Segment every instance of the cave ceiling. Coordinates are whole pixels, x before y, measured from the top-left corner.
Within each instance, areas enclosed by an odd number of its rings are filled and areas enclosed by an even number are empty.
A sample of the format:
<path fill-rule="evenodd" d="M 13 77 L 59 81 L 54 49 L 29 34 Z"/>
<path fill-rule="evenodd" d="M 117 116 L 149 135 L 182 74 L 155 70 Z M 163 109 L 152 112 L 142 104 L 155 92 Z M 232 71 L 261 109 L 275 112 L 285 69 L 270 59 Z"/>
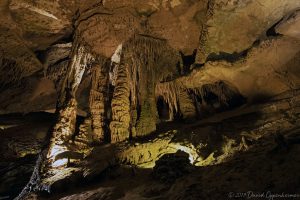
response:
<path fill-rule="evenodd" d="M 165 41 L 174 51 L 181 52 L 186 55 L 191 55 L 194 50 L 198 50 L 194 62 L 205 66 L 209 70 L 195 69 L 190 76 L 176 80 L 190 87 L 198 87 L 199 85 L 221 80 L 226 80 L 237 86 L 243 94 L 251 99 L 261 95 L 266 96 L 275 95 L 291 87 L 286 81 L 282 81 L 283 69 L 288 68 L 287 75 L 298 85 L 297 65 L 299 50 L 299 10 L 300 2 L 296 0 L 213 0 L 153 0 L 149 1 L 131 0 L 88 0 L 84 1 L 74 0 L 60 0 L 56 1 L 36 0 L 3 0 L 0 5 L 0 42 L 0 52 L 6 63 L 13 63 L 14 67 L 2 67 L 0 82 L 4 85 L 16 82 L 24 78 L 46 70 L 48 65 L 56 64 L 65 58 L 69 54 L 74 38 L 78 37 L 88 45 L 93 54 L 106 58 L 110 58 L 120 45 L 124 44 L 137 35 Z M 251 87 L 259 88 L 257 92 L 253 94 Z M 269 74 L 271 79 L 267 81 L 263 78 Z M 271 91 L 268 87 L 270 82 L 274 83 Z M 270 74 L 270 69 L 279 73 Z"/>

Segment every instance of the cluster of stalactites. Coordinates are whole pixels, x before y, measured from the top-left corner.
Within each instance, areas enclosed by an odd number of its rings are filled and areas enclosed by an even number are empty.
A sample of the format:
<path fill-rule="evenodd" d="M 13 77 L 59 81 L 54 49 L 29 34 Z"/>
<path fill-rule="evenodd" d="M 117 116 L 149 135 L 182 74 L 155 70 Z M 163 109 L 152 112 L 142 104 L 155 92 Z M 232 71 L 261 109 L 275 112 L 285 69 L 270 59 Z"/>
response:
<path fill-rule="evenodd" d="M 155 96 L 156 94 L 156 99 L 157 99 L 161 97 L 168 106 L 169 112 L 169 119 L 170 121 L 174 120 L 175 115 L 180 116 L 185 119 L 188 118 L 192 118 L 196 116 L 196 109 L 192 98 L 191 97 L 189 90 L 181 84 L 178 83 L 174 81 L 175 82 L 170 82 L 160 83 L 156 85 Z"/>
<path fill-rule="evenodd" d="M 200 117 L 209 113 L 224 110 L 236 107 L 241 105 L 245 103 L 245 99 L 239 92 L 236 88 L 228 83 L 221 81 L 210 84 L 205 84 L 199 87 L 191 88 L 186 88 L 181 84 L 175 81 L 171 82 L 160 83 L 156 85 L 156 98 L 162 98 L 168 106 L 169 112 L 169 120 L 173 120 L 175 115 L 180 116 L 183 118 L 191 118 Z"/>
<path fill-rule="evenodd" d="M 164 40 L 154 39 L 149 37 L 141 36 L 136 36 L 129 40 L 123 47 L 123 51 L 122 58 L 124 62 L 128 63 L 129 70 L 130 86 L 132 97 L 131 95 L 131 100 L 136 106 L 141 99 L 141 95 L 145 95 L 142 92 L 148 90 L 149 87 L 153 87 L 157 78 L 158 74 L 156 73 L 160 67 L 161 61 L 162 61 L 161 57 L 166 51 L 166 43 Z"/>
<path fill-rule="evenodd" d="M 156 97 L 162 97 L 164 101 L 168 104 L 169 112 L 169 120 L 173 120 L 174 118 L 174 112 L 179 112 L 179 99 L 178 99 L 180 91 L 180 87 L 174 82 L 168 82 L 161 84 L 157 84 L 155 90 Z"/>

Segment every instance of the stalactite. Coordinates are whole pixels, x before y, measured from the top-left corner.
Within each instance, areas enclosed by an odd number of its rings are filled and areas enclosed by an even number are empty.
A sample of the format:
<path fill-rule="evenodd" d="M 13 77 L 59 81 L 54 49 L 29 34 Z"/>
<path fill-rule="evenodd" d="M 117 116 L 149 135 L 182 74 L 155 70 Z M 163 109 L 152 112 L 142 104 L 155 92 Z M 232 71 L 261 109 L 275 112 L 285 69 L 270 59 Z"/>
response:
<path fill-rule="evenodd" d="M 92 81 L 89 100 L 89 104 L 92 123 L 92 127 L 94 135 L 94 140 L 98 142 L 101 142 L 105 140 L 105 131 L 106 115 L 108 92 L 108 78 L 109 80 L 108 71 L 103 63 L 102 65 L 97 64 L 92 68 Z"/>
<path fill-rule="evenodd" d="M 166 83 L 161 83 L 156 85 L 156 97 L 158 98 L 159 96 L 163 98 L 166 103 L 168 104 L 169 110 L 169 116 L 170 116 L 169 120 L 173 120 L 174 118 L 174 113 L 180 114 L 184 119 L 188 118 L 192 118 L 196 116 L 196 109 L 193 101 L 191 95 L 190 97 L 188 89 L 181 85 L 175 82 L 164 82 Z"/>
<path fill-rule="evenodd" d="M 201 87 L 201 95 L 204 101 L 206 101 L 206 103 L 210 104 L 209 99 L 209 94 L 211 93 L 217 96 L 217 98 L 221 106 L 229 106 L 228 102 L 229 102 L 231 98 L 233 98 L 236 94 L 240 94 L 237 92 L 232 90 L 228 85 L 221 81 L 219 82 L 214 83 L 216 84 L 206 84 Z"/>
<path fill-rule="evenodd" d="M 164 100 L 169 106 L 169 116 L 170 116 L 169 120 L 173 120 L 174 118 L 174 113 L 179 112 L 179 101 L 178 96 L 179 98 L 180 89 L 178 85 L 176 83 L 172 82 L 164 82 L 166 83 L 161 83 L 156 85 L 156 89 L 155 92 L 157 97 L 161 96 Z"/>
<path fill-rule="evenodd" d="M 111 63 L 109 73 L 109 83 L 113 86 L 117 85 L 116 84 L 117 77 L 119 64 L 117 63 Z"/>
<path fill-rule="evenodd" d="M 116 84 L 115 89 L 113 94 L 113 98 L 111 103 L 112 111 L 112 120 L 110 124 L 111 140 L 112 144 L 113 143 L 125 140 L 129 138 L 130 132 L 129 130 L 130 126 L 130 99 L 129 101 L 130 93 L 129 76 L 128 69 L 128 65 L 121 63 L 118 68 L 118 72 Z"/>
<path fill-rule="evenodd" d="M 174 119 L 174 114 L 180 115 L 184 119 L 190 119 L 196 117 L 197 115 L 201 115 L 205 112 L 214 112 L 227 109 L 233 108 L 241 105 L 245 103 L 245 99 L 239 92 L 236 88 L 228 83 L 221 81 L 211 84 L 205 84 L 199 87 L 195 88 L 186 88 L 178 82 L 173 81 L 171 82 L 166 82 L 157 84 L 155 91 L 156 98 L 162 97 L 164 101 L 168 104 L 170 121 Z"/>

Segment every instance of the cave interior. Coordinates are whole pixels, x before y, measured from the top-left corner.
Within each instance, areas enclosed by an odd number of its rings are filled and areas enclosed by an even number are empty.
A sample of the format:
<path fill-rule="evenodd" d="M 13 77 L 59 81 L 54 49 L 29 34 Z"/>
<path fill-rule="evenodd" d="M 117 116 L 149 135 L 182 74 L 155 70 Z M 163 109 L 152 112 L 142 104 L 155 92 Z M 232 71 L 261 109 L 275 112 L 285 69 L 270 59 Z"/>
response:
<path fill-rule="evenodd" d="M 300 0 L 71 0 L 0 0 L 0 200 L 12 199 L 19 200 L 172 200 L 263 199 L 300 199 Z"/>

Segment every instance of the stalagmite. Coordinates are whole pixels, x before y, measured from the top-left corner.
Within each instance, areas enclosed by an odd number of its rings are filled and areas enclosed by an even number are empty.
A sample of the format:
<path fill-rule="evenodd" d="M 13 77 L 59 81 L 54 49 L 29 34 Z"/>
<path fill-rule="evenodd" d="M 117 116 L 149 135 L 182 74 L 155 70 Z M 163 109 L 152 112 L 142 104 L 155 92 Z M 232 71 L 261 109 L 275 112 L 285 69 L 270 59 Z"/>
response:
<path fill-rule="evenodd" d="M 122 141 L 129 138 L 130 130 L 129 132 L 130 122 L 130 103 L 129 99 L 130 93 L 129 79 L 128 70 L 128 65 L 121 63 L 118 68 L 117 79 L 115 88 L 112 101 L 111 103 L 112 111 L 112 120 L 110 124 L 111 138 L 111 142 L 113 143 L 117 142 Z"/>
<path fill-rule="evenodd" d="M 94 139 L 93 137 L 95 136 L 91 127 L 91 119 L 88 117 L 83 120 L 83 121 L 80 125 L 78 129 L 79 129 L 78 132 L 75 137 L 73 143 L 74 141 L 74 147 L 75 145 L 74 151 L 85 156 L 87 156 L 90 152 L 92 148 L 90 148 L 94 142 L 93 139 Z"/>
<path fill-rule="evenodd" d="M 89 100 L 89 104 L 92 123 L 92 127 L 94 135 L 94 141 L 100 142 L 105 140 L 105 125 L 107 104 L 108 90 L 108 70 L 104 68 L 106 66 L 97 64 L 92 67 L 92 81 Z"/>
<path fill-rule="evenodd" d="M 58 120 L 53 130 L 53 135 L 51 139 L 50 146 L 47 157 L 47 161 L 51 164 L 51 167 L 58 167 L 63 166 L 67 164 L 68 160 L 67 158 L 63 159 L 56 159 L 56 156 L 64 152 L 68 151 L 68 143 L 72 136 L 75 130 L 76 116 L 77 103 L 75 99 L 73 98 L 69 100 L 68 101 L 63 108 L 59 111 L 59 115 Z"/>

